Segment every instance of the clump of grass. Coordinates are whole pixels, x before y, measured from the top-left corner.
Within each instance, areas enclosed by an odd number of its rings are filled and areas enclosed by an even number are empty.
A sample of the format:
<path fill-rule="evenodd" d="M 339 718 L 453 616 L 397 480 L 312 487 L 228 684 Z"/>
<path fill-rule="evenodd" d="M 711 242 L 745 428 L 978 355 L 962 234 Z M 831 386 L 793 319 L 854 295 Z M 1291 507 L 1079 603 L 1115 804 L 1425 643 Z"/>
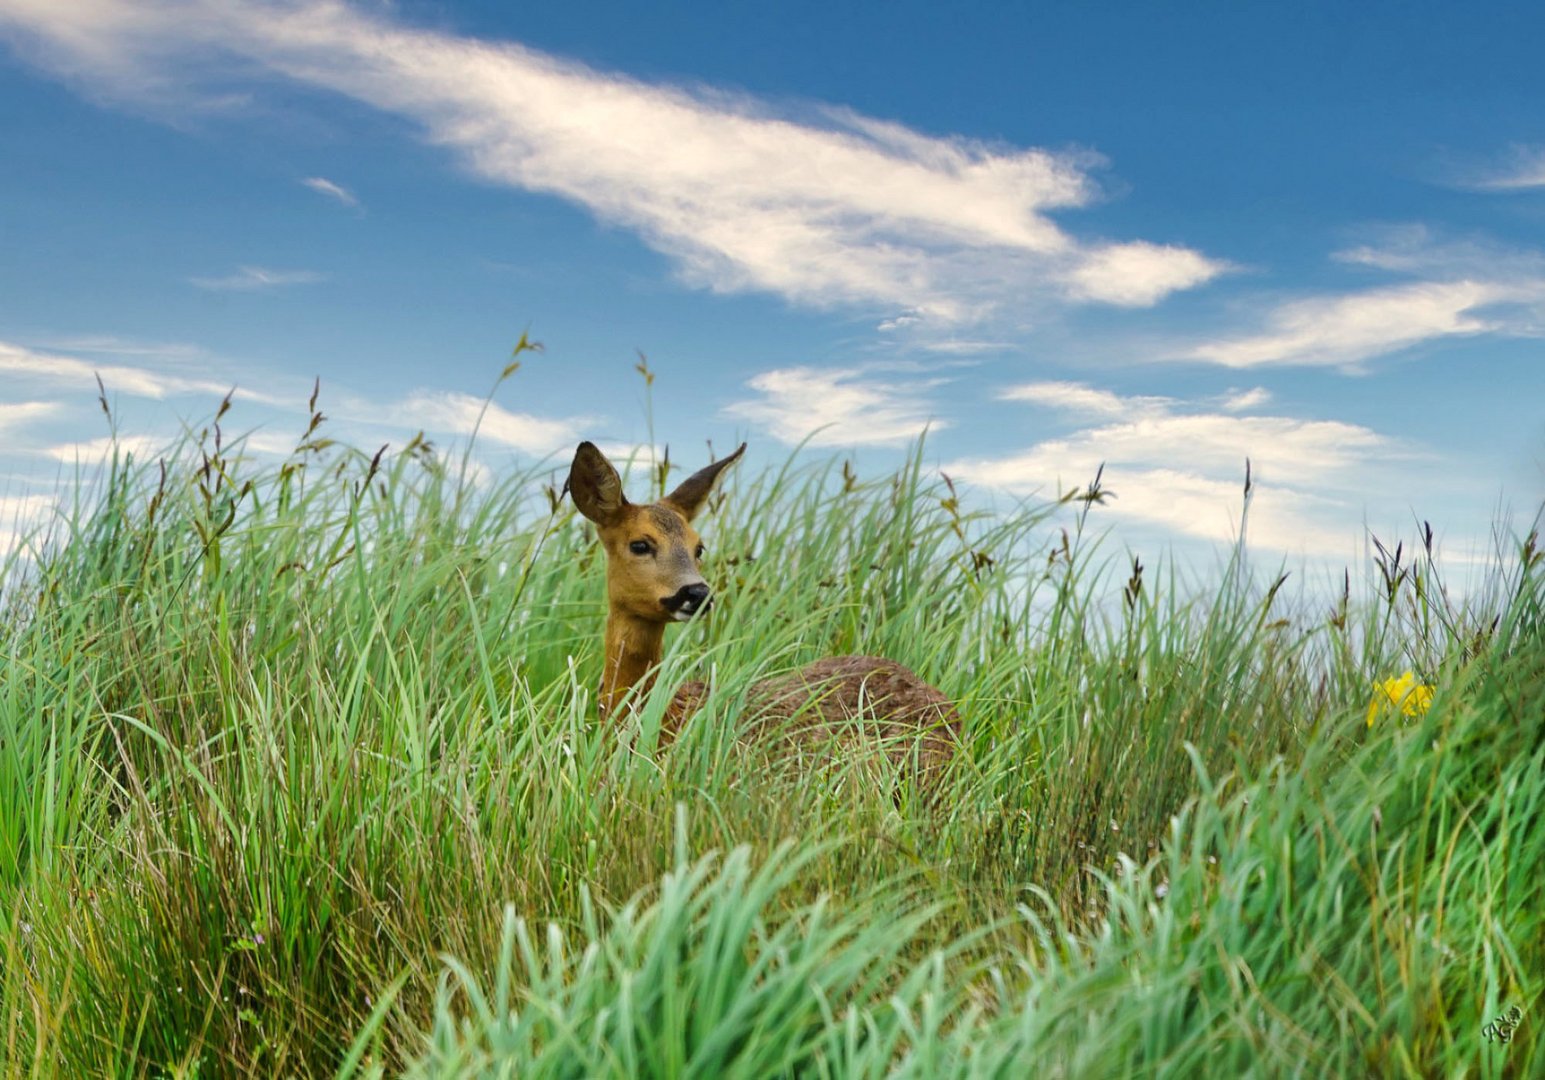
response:
<path fill-rule="evenodd" d="M 835 458 L 735 478 L 706 527 L 719 602 L 713 621 L 676 632 L 660 687 L 692 671 L 714 682 L 705 708 L 665 753 L 655 745 L 662 694 L 612 730 L 593 721 L 604 606 L 600 553 L 540 465 L 479 486 L 461 461 L 417 439 L 401 451 L 358 451 L 328 442 L 313 398 L 313 421 L 289 459 L 265 464 L 213 423 L 161 462 L 112 461 L 97 488 L 5 564 L 0 661 L 0 1053 L 8 1075 L 313 1074 L 349 1068 L 560 1072 L 577 1059 L 594 1073 L 828 1074 L 992 1072 L 1032 1058 L 1068 1075 L 1235 1073 L 1254 1056 L 1292 1049 L 1308 1069 L 1442 1071 L 1536 1060 L 1528 1022 L 1506 1051 L 1476 1043 L 1491 1006 L 1536 1008 L 1540 967 L 1540 862 L 1540 556 L 1527 542 L 1468 606 L 1446 598 L 1431 566 L 1319 613 L 1233 571 L 1208 590 L 1183 585 L 1174 567 L 1110 560 L 1084 527 L 1099 514 L 1096 484 L 1064 534 L 1066 507 L 972 515 L 917 451 L 897 475 L 865 482 Z M 754 679 L 841 651 L 883 653 L 913 667 L 961 704 L 966 742 L 939 795 L 927 801 L 847 770 L 783 763 L 741 724 L 740 703 Z M 1372 683 L 1413 666 L 1437 691 L 1425 716 L 1365 727 Z"/>
<path fill-rule="evenodd" d="M 648 903 L 630 902 L 603 922 L 588 901 L 582 904 L 581 947 L 573 948 L 555 924 L 537 933 L 510 908 L 505 911 L 492 993 L 484 994 L 478 978 L 454 959 L 437 993 L 429 1051 L 419 1071 L 436 1076 L 512 1068 L 541 1075 L 770 1076 L 796 1071 L 820 1052 L 834 1002 L 881 996 L 892 982 L 892 970 L 928 916 L 922 909 L 891 920 L 887 896 L 866 905 L 839 910 L 823 898 L 780 914 L 774 923 L 765 917 L 825 845 L 782 843 L 755 865 L 748 847 L 690 862 L 684 812 L 678 822 L 676 862 Z"/>

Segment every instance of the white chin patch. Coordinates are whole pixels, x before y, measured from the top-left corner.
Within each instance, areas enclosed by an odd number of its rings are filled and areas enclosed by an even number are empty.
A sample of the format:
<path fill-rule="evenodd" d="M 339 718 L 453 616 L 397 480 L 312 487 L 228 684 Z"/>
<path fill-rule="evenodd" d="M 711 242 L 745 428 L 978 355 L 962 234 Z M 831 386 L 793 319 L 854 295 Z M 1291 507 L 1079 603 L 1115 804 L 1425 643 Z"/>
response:
<path fill-rule="evenodd" d="M 690 610 L 682 609 L 673 612 L 672 616 L 675 621 L 689 621 L 696 613 L 696 608 Z"/>

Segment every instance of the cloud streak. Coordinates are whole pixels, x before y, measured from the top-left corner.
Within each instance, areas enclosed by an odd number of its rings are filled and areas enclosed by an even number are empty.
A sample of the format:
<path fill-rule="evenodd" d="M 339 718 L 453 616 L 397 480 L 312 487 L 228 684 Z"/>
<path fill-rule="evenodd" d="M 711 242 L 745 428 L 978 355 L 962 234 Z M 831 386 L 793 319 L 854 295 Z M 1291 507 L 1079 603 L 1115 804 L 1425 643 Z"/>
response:
<path fill-rule="evenodd" d="M 795 445 L 808 441 L 809 446 L 897 445 L 915 437 L 929 427 L 936 430 L 949 425 L 932 417 L 925 393 L 943 382 L 937 379 L 908 381 L 887 380 L 860 368 L 830 369 L 801 366 L 768 371 L 755 376 L 748 384 L 757 396 L 730 404 L 725 414 L 758 424 L 784 444 Z"/>
<path fill-rule="evenodd" d="M 552 418 L 511 411 L 496 403 L 485 403 L 484 399 L 466 393 L 422 390 L 384 409 L 380 415 L 390 423 L 405 429 L 417 429 L 469 439 L 476 432 L 476 439 L 539 456 L 544 456 L 570 447 L 578 441 L 582 429 L 590 421 L 587 417 Z"/>
<path fill-rule="evenodd" d="M 1481 191 L 1505 193 L 1525 191 L 1545 188 L 1545 147 L 1535 146 L 1515 146 L 1506 165 L 1490 170 L 1470 180 L 1465 186 Z"/>
<path fill-rule="evenodd" d="M 1545 323 L 1545 260 L 1536 252 L 1514 250 L 1476 240 L 1442 241 L 1422 225 L 1376 230 L 1376 241 L 1334 253 L 1336 263 L 1415 279 L 1375 287 L 1287 300 L 1268 310 L 1261 328 L 1194 345 L 1175 353 L 1176 358 L 1205 361 L 1236 369 L 1273 365 L 1326 366 L 1357 370 L 1367 360 L 1434 342 L 1484 335 L 1525 336 L 1537 334 Z"/>
<path fill-rule="evenodd" d="M 334 0 L 234 4 L 205 0 L 89 0 L 68 4 L 0 0 L 0 26 L 35 62 L 97 93 L 169 111 L 197 107 L 201 96 L 276 75 L 412 119 L 475 173 L 494 182 L 577 201 L 602 220 L 631 229 L 670 258 L 688 283 L 718 291 L 766 291 L 808 306 L 902 307 L 939 328 L 1047 304 L 1092 303 L 1145 307 L 1216 277 L 1226 266 L 1191 249 L 1141 240 L 1077 239 L 1049 216 L 1093 201 L 1093 155 L 991 146 L 964 138 L 936 138 L 839 108 L 777 109 L 751 97 L 647 83 L 601 72 L 520 46 L 409 27 Z"/>
<path fill-rule="evenodd" d="M 1502 324 L 1486 316 L 1487 308 L 1523 299 L 1516 289 L 1496 283 L 1459 281 L 1416 283 L 1337 296 L 1317 297 L 1283 304 L 1269 315 L 1263 331 L 1203 344 L 1186 353 L 1186 357 L 1238 368 L 1283 364 L 1348 367 L 1371 358 L 1441 338 L 1478 335 L 1498 330 Z"/>
<path fill-rule="evenodd" d="M 1045 440 L 1021 452 L 997 458 L 959 460 L 945 467 L 951 475 L 1017 494 L 1050 494 L 1083 486 L 1104 465 L 1103 482 L 1116 494 L 1108 509 L 1117 519 L 1211 541 L 1235 540 L 1241 517 L 1245 458 L 1251 459 L 1254 490 L 1249 522 L 1251 542 L 1271 549 L 1304 554 L 1346 556 L 1356 551 L 1360 501 L 1348 486 L 1355 476 L 1363 485 L 1378 470 L 1416 457 L 1411 448 L 1359 425 L 1275 416 L 1243 416 L 1197 410 L 1165 397 L 1124 397 L 1076 383 L 1041 383 L 1012 388 L 1001 396 L 1061 412 L 1085 426 L 1064 437 Z"/>
<path fill-rule="evenodd" d="M 57 498 L 52 495 L 31 494 L 18 496 L 0 495 L 0 558 L 9 555 L 21 542 L 24 538 L 43 526 L 47 517 L 57 509 Z"/>
<path fill-rule="evenodd" d="M 360 206 L 359 200 L 355 194 L 346 188 L 332 181 L 322 177 L 309 177 L 299 181 L 302 185 L 316 192 L 339 202 L 345 206 L 355 208 Z"/>
<path fill-rule="evenodd" d="M 0 372 L 20 381 L 74 390 L 95 389 L 98 376 L 108 391 L 155 399 L 181 394 L 223 395 L 233 389 L 230 383 L 152 368 L 120 364 L 98 364 L 63 354 L 37 351 L 14 343 L 0 341 Z M 266 396 L 243 391 L 237 395 L 267 401 L 271 399 Z"/>
<path fill-rule="evenodd" d="M 131 457 L 140 461 L 154 458 L 166 452 L 175 440 L 150 436 L 134 436 L 118 435 L 100 437 L 50 446 L 42 450 L 46 456 L 65 463 L 79 462 L 88 465 L 101 463 L 116 453 L 122 457 Z"/>
<path fill-rule="evenodd" d="M 190 283 L 199 288 L 211 291 L 262 291 L 291 286 L 316 283 L 325 280 L 325 276 L 315 271 L 299 270 L 275 270 L 253 266 L 241 266 L 233 273 L 220 277 L 197 277 L 189 279 Z"/>
<path fill-rule="evenodd" d="M 26 402 L 0 402 L 0 433 L 5 433 L 14 428 L 23 426 L 57 412 L 59 407 L 56 403 L 51 402 L 30 401 Z"/>

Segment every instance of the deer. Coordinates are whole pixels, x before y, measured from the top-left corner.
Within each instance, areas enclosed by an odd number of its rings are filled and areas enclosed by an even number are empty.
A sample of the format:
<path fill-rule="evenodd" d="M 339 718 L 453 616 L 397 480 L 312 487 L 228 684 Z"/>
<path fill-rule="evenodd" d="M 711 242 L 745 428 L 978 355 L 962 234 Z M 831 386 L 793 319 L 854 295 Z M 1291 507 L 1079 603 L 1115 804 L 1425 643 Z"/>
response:
<path fill-rule="evenodd" d="M 596 704 L 603 723 L 640 703 L 653 686 L 663 654 L 665 629 L 671 624 L 706 617 L 713 605 L 712 591 L 701 573 L 704 545 L 692 524 L 723 472 L 740 459 L 747 445 L 695 472 L 657 502 L 637 506 L 626 499 L 618 471 L 594 444 L 585 440 L 576 449 L 566 487 L 578 511 L 595 525 L 605 554 L 608 613 L 605 626 L 603 671 Z M 829 744 L 868 731 L 891 760 L 928 787 L 937 777 L 957 749 L 962 719 L 946 695 L 898 662 L 876 656 L 842 655 L 823 658 L 795 671 L 759 681 L 748 689 L 745 706 L 760 729 L 784 731 L 803 743 L 823 739 Z M 661 721 L 661 742 L 667 745 L 705 701 L 709 688 L 702 681 L 687 680 L 675 689 Z"/>

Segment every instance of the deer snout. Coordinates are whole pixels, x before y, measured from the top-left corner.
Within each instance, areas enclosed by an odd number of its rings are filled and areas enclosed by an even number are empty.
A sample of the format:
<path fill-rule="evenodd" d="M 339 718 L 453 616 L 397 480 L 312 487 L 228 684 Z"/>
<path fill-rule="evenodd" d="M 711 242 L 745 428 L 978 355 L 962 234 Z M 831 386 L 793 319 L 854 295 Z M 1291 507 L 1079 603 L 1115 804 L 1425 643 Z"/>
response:
<path fill-rule="evenodd" d="M 708 610 L 712 604 L 709 585 L 700 581 L 682 587 L 673 595 L 662 600 L 662 604 L 676 620 L 683 621 Z"/>

